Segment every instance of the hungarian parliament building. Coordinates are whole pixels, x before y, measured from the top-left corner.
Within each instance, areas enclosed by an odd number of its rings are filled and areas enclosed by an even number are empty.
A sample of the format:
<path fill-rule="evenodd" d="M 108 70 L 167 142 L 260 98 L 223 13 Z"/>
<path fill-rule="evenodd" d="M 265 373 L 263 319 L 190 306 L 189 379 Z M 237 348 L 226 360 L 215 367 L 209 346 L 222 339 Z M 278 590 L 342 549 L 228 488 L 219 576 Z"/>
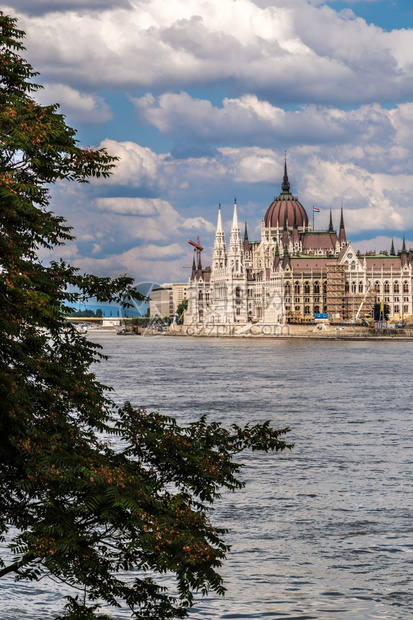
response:
<path fill-rule="evenodd" d="M 219 211 L 211 266 L 204 268 L 201 263 L 201 245 L 196 244 L 193 264 L 187 292 L 188 308 L 185 314 L 185 325 L 196 325 L 200 328 L 207 325 L 238 324 L 237 328 L 255 323 L 266 325 L 282 325 L 289 323 L 309 322 L 319 317 L 335 322 L 370 318 L 375 304 L 387 305 L 391 318 L 401 319 L 412 314 L 413 252 L 406 250 L 404 239 L 402 250 L 396 254 L 392 245 L 389 253 L 368 252 L 363 255 L 355 251 L 347 240 L 342 208 L 338 234 L 333 225 L 331 210 L 328 230 L 313 230 L 306 210 L 291 191 L 285 162 L 281 192 L 269 206 L 262 221 L 260 241 L 249 241 L 247 225 L 242 236 L 235 201 L 230 236 L 227 245 L 222 224 L 221 207 Z"/>

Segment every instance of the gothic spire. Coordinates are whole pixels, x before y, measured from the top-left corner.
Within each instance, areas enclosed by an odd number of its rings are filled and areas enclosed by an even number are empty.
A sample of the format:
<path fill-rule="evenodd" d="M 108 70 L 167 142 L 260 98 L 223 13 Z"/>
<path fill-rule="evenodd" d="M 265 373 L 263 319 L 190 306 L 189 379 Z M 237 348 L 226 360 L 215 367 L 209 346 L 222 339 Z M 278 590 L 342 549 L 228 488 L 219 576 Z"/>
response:
<path fill-rule="evenodd" d="M 213 251 L 213 262 L 214 268 L 218 268 L 220 265 L 223 266 L 225 262 L 226 248 L 225 236 L 222 224 L 221 205 L 219 202 L 218 215 L 214 246 Z"/>
<path fill-rule="evenodd" d="M 218 219 L 217 224 L 216 233 L 222 233 L 223 231 L 222 223 L 221 208 L 221 203 L 219 203 L 218 215 Z"/>
<path fill-rule="evenodd" d="M 405 241 L 405 237 L 403 234 L 403 239 L 402 250 L 402 254 L 406 254 L 407 253 Z"/>
<path fill-rule="evenodd" d="M 394 243 L 393 237 L 392 239 L 390 253 L 391 256 L 395 256 L 395 252 Z"/>
<path fill-rule="evenodd" d="M 284 252 L 282 264 L 283 269 L 284 269 L 288 266 L 290 266 L 290 259 L 288 250 L 288 246 L 286 243 L 284 246 Z"/>
<path fill-rule="evenodd" d="M 339 238 L 339 242 L 342 248 L 347 243 L 344 222 L 343 212 L 343 208 L 341 205 L 341 214 L 340 225 Z"/>
<path fill-rule="evenodd" d="M 237 203 L 235 198 L 234 203 L 233 220 L 231 229 L 229 245 L 229 251 L 239 253 L 242 249 L 243 242 L 242 241 L 241 234 L 239 226 L 237 208 Z"/>
<path fill-rule="evenodd" d="M 244 241 L 248 241 L 248 233 L 247 226 L 247 222 L 245 219 L 245 228 L 244 237 Z"/>
<path fill-rule="evenodd" d="M 290 190 L 290 184 L 288 178 L 287 170 L 286 155 L 285 156 L 284 170 L 284 174 L 283 181 L 281 187 L 283 192 L 289 192 Z"/>
<path fill-rule="evenodd" d="M 193 258 L 192 271 L 191 275 L 191 279 L 194 279 L 196 272 L 196 268 L 195 253 L 195 249 L 194 251 Z"/>
<path fill-rule="evenodd" d="M 280 254 L 279 249 L 278 242 L 276 242 L 274 257 L 273 262 L 273 269 L 276 270 L 278 269 L 280 262 Z"/>
<path fill-rule="evenodd" d="M 330 207 L 330 218 L 329 229 L 329 233 L 333 233 L 334 231 L 332 219 L 332 212 Z"/>
<path fill-rule="evenodd" d="M 239 228 L 238 219 L 237 208 L 236 197 L 234 200 L 234 208 L 233 217 L 232 230 L 240 229 Z"/>

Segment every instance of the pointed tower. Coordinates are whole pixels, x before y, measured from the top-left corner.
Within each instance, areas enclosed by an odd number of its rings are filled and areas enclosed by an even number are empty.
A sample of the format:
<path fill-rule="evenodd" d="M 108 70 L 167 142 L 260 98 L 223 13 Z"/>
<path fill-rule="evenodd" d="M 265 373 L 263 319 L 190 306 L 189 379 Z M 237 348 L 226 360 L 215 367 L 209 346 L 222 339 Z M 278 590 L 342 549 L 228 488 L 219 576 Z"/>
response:
<path fill-rule="evenodd" d="M 250 252 L 250 246 L 248 238 L 247 221 L 245 221 L 245 225 L 244 238 L 243 246 L 244 252 Z"/>
<path fill-rule="evenodd" d="M 280 256 L 278 243 L 276 243 L 274 257 L 273 265 L 273 269 L 275 272 L 278 268 L 280 263 Z"/>
<path fill-rule="evenodd" d="M 191 275 L 191 280 L 195 279 L 196 273 L 196 263 L 195 256 L 195 252 L 194 250 L 193 259 Z"/>
<path fill-rule="evenodd" d="M 404 267 L 408 262 L 408 256 L 406 248 L 405 240 L 405 236 L 403 236 L 403 241 L 401 253 L 401 266 Z"/>
<path fill-rule="evenodd" d="M 290 238 L 288 230 L 288 225 L 287 212 L 286 210 L 285 215 L 283 231 L 281 239 L 282 246 L 284 247 L 288 245 L 289 243 Z"/>
<path fill-rule="evenodd" d="M 395 256 L 395 252 L 394 243 L 393 237 L 392 239 L 390 253 L 391 256 Z"/>
<path fill-rule="evenodd" d="M 330 219 L 328 232 L 330 233 L 334 233 L 333 223 L 332 218 L 332 212 L 330 208 Z"/>
<path fill-rule="evenodd" d="M 237 204 L 235 198 L 234 205 L 233 218 L 228 249 L 228 261 L 230 272 L 234 275 L 243 273 L 243 244 L 238 221 Z"/>
<path fill-rule="evenodd" d="M 282 264 L 283 269 L 285 269 L 287 266 L 290 267 L 290 258 L 288 250 L 288 246 L 287 243 L 284 247 L 284 254 Z"/>
<path fill-rule="evenodd" d="M 226 247 L 225 236 L 222 224 L 221 204 L 219 204 L 217 224 L 214 246 L 212 256 L 212 267 L 213 271 L 225 268 L 226 264 Z"/>
<path fill-rule="evenodd" d="M 283 192 L 289 193 L 290 191 L 290 184 L 289 182 L 287 170 L 286 156 L 285 154 L 284 173 L 283 180 L 281 185 L 282 191 Z"/>
<path fill-rule="evenodd" d="M 346 235 L 345 230 L 343 212 L 343 207 L 341 207 L 341 217 L 340 222 L 339 239 L 339 243 L 341 248 L 347 245 Z"/>
<path fill-rule="evenodd" d="M 296 216 L 298 229 L 300 233 L 310 230 L 311 228 L 306 210 L 296 197 L 291 194 L 290 185 L 287 168 L 286 156 L 285 155 L 284 168 L 284 173 L 281 185 L 281 193 L 273 201 L 269 206 L 264 216 L 262 228 L 262 237 L 267 229 L 277 230 L 277 240 L 279 245 L 280 241 L 278 233 L 278 229 L 282 229 L 285 219 L 285 215 L 287 214 L 289 224 L 292 229 L 293 221 Z M 273 237 L 275 234 L 269 232 L 268 236 Z"/>

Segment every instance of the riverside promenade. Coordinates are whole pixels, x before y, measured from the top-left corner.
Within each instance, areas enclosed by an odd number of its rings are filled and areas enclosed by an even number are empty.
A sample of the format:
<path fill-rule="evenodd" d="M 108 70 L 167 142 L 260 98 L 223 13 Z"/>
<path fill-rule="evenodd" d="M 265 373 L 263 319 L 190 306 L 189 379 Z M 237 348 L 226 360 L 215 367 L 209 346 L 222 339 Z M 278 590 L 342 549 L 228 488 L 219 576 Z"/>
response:
<path fill-rule="evenodd" d="M 333 340 L 362 340 L 409 341 L 413 340 L 413 326 L 402 328 L 371 328 L 360 325 L 331 325 L 323 323 L 323 324 L 300 325 L 296 324 L 275 325 L 255 324 L 240 325 L 234 324 L 213 324 L 205 326 L 190 325 L 186 326 L 172 325 L 170 329 L 161 333 L 166 336 L 181 336 L 227 338 L 271 338 Z M 150 329 L 145 333 L 150 334 Z"/>

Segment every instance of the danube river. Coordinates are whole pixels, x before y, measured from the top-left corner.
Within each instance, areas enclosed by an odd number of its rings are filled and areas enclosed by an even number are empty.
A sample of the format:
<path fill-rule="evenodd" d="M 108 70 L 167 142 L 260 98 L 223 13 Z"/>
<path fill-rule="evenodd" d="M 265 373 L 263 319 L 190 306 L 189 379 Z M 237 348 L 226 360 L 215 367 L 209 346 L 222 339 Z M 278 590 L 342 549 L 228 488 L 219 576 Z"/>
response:
<path fill-rule="evenodd" d="M 205 339 L 170 337 L 121 337 L 97 332 L 89 337 L 100 343 L 111 357 L 97 368 L 98 379 L 115 388 L 113 395 L 119 404 L 125 400 L 175 417 L 183 424 L 203 415 L 226 424 L 270 420 L 278 429 L 290 425 L 294 449 L 280 454 L 245 454 L 243 476 L 247 487 L 236 494 L 225 493 L 215 509 L 215 522 L 230 529 L 226 541 L 233 546 L 222 571 L 227 589 L 227 596 L 199 599 L 190 617 L 194 619 L 353 619 L 373 618 L 400 619 L 413 618 L 413 391 L 412 374 L 413 342 L 341 342 L 290 340 Z M 21 586 L 22 592 L 5 590 L 6 610 L 0 617 L 15 620 L 29 617 L 44 620 L 54 608 L 61 612 L 63 601 L 43 583 Z M 114 619 L 130 617 L 120 611 L 112 614 Z"/>

